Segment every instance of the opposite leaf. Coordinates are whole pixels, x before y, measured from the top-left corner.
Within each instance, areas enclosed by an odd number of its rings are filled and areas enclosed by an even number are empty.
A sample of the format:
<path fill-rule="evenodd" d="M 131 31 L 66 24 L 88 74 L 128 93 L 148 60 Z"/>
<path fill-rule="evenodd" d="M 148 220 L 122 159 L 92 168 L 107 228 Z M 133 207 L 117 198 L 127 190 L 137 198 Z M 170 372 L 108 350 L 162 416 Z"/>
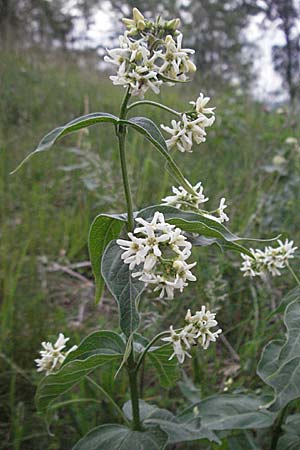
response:
<path fill-rule="evenodd" d="M 180 170 L 171 156 L 166 144 L 164 137 L 155 123 L 149 119 L 145 117 L 136 117 L 126 120 L 121 120 L 118 122 L 130 126 L 146 137 L 156 148 L 159 152 L 167 161 L 169 170 L 173 176 L 188 192 L 193 193 L 192 187 L 187 182 Z"/>
<path fill-rule="evenodd" d="M 262 428 L 266 428 L 271 426 L 277 414 L 274 414 L 260 407 L 266 402 L 262 399 L 253 395 L 243 395 L 239 394 L 233 395 L 225 394 L 210 397 L 192 406 L 182 413 L 182 418 L 193 420 L 200 419 L 203 426 L 208 429 L 218 431 L 224 430 Z"/>
<path fill-rule="evenodd" d="M 143 431 L 134 431 L 124 426 L 113 424 L 109 424 L 105 425 L 102 425 L 92 430 L 77 443 L 73 449 L 74 450 L 102 450 L 106 449 L 111 450 L 164 450 L 167 442 L 167 434 L 158 427 L 153 427 Z"/>
<path fill-rule="evenodd" d="M 75 119 L 63 126 L 57 128 L 53 130 L 46 135 L 42 139 L 39 143 L 36 149 L 27 156 L 18 166 L 11 174 L 15 173 L 17 170 L 35 154 L 49 149 L 59 138 L 67 134 L 71 133 L 80 129 L 85 128 L 100 122 L 107 122 L 116 123 L 118 119 L 114 116 L 108 113 L 96 112 L 79 117 Z"/>
<path fill-rule="evenodd" d="M 103 255 L 101 266 L 102 275 L 108 288 L 118 304 L 120 316 L 120 327 L 128 338 L 139 327 L 139 315 L 137 309 L 139 297 L 144 289 L 144 283 L 135 278 L 133 278 L 127 264 L 125 264 L 121 258 L 123 251 L 115 241 L 112 241 L 107 247 Z"/>
<path fill-rule="evenodd" d="M 36 398 L 37 409 L 41 411 L 46 411 L 52 404 L 55 399 L 70 389 L 87 375 L 95 369 L 107 363 L 121 359 L 125 350 L 125 344 L 119 335 L 111 331 L 100 331 L 91 334 L 81 342 L 77 349 L 69 354 L 59 371 L 42 379 L 37 389 Z"/>
<path fill-rule="evenodd" d="M 296 414 L 288 417 L 285 423 L 282 427 L 284 431 L 283 435 L 280 438 L 277 445 L 276 450 L 299 450 L 300 446 L 300 414 Z"/>
<path fill-rule="evenodd" d="M 101 274 L 101 261 L 103 253 L 108 243 L 118 237 L 126 219 L 126 217 L 118 215 L 99 214 L 94 220 L 90 228 L 88 240 L 89 251 L 92 268 L 95 280 L 96 289 L 95 292 L 95 302 L 98 303 L 101 298 L 105 283 Z"/>

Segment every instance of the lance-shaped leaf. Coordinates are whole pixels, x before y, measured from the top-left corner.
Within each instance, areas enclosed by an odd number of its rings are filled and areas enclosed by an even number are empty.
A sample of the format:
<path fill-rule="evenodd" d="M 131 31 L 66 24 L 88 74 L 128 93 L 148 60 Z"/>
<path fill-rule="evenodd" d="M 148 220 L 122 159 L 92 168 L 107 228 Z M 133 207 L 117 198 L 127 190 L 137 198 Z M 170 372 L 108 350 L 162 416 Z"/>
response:
<path fill-rule="evenodd" d="M 126 120 L 119 120 L 119 124 L 122 124 L 130 126 L 143 135 L 152 143 L 159 152 L 167 161 L 169 170 L 175 179 L 189 192 L 193 195 L 193 190 L 183 175 L 173 159 L 170 154 L 167 147 L 164 137 L 155 123 L 149 119 L 144 117 L 136 117 Z"/>
<path fill-rule="evenodd" d="M 199 423 L 183 420 L 177 417 L 171 412 L 165 409 L 159 408 L 155 405 L 150 404 L 142 400 L 139 401 L 140 413 L 140 417 L 144 426 L 147 427 L 158 426 L 168 434 L 168 444 L 191 441 L 202 439 L 207 439 L 216 442 L 220 442 L 217 436 L 211 431 L 205 428 Z M 132 409 L 131 402 L 129 401 L 123 405 L 123 411 L 128 418 L 132 421 Z"/>
<path fill-rule="evenodd" d="M 73 449 L 74 450 L 102 450 L 106 449 L 113 450 L 164 450 L 167 442 L 167 434 L 158 427 L 153 427 L 143 431 L 135 431 L 123 426 L 115 424 L 108 424 L 106 425 L 102 425 L 92 430 L 77 443 Z"/>
<path fill-rule="evenodd" d="M 288 417 L 284 425 L 282 426 L 283 432 L 282 436 L 280 437 L 277 445 L 276 450 L 300 450 L 300 414 L 295 414 Z"/>
<path fill-rule="evenodd" d="M 121 215 L 117 216 L 118 215 L 99 214 L 94 220 L 90 228 L 88 242 L 90 258 L 96 286 L 95 293 L 95 300 L 97 304 L 100 300 L 105 284 L 101 272 L 101 262 L 103 253 L 106 247 L 110 242 L 118 237 L 126 219 L 127 218 Z"/>
<path fill-rule="evenodd" d="M 197 213 L 193 212 L 182 211 L 175 207 L 163 205 L 154 205 L 138 212 L 137 216 L 147 219 L 152 218 L 155 212 L 159 211 L 163 213 L 166 221 L 177 226 L 183 230 L 190 233 L 195 233 L 206 238 L 205 244 L 210 245 L 215 243 L 240 253 L 244 253 L 252 257 L 254 257 L 249 250 L 236 242 L 243 239 L 229 231 L 224 225 L 214 220 Z M 202 240 L 200 245 L 203 245 Z"/>
<path fill-rule="evenodd" d="M 19 165 L 12 173 L 14 173 L 27 161 L 34 155 L 41 152 L 49 149 L 60 138 L 68 134 L 90 126 L 99 123 L 106 122 L 110 122 L 116 124 L 118 120 L 118 118 L 112 114 L 100 112 L 96 112 L 79 117 L 66 124 L 51 131 L 46 135 L 42 139 L 39 143 L 35 150 L 28 155 Z"/>
<path fill-rule="evenodd" d="M 36 400 L 37 408 L 41 411 L 45 411 L 53 402 L 56 398 L 70 389 L 92 371 L 97 368 L 110 362 L 121 360 L 125 349 L 125 344 L 119 335 L 111 331 L 100 331 L 91 334 L 81 342 L 77 349 L 69 354 L 60 370 L 42 379 L 38 387 L 36 395 Z"/>
<path fill-rule="evenodd" d="M 247 431 L 242 431 L 240 434 L 232 436 L 227 437 L 227 441 L 229 448 L 229 450 L 261 450 L 261 446 L 259 446 L 256 442 L 252 433 Z"/>
<path fill-rule="evenodd" d="M 270 427 L 275 419 L 276 414 L 262 408 L 262 405 L 266 402 L 265 399 L 260 398 L 253 395 L 233 395 L 226 394 L 213 396 L 203 400 L 184 411 L 181 416 L 184 420 L 201 420 L 202 426 L 210 430 L 221 431 L 221 430 L 242 429 L 263 428 Z"/>
<path fill-rule="evenodd" d="M 274 400 L 268 405 L 275 411 L 281 409 L 292 400 L 300 397 L 300 301 L 296 300 L 287 306 L 284 318 L 284 322 L 287 329 L 287 336 L 284 344 L 278 340 L 269 342 L 263 351 L 257 368 L 257 372 L 264 382 L 274 389 Z"/>
<path fill-rule="evenodd" d="M 105 251 L 102 258 L 101 268 L 103 277 L 109 290 L 117 302 L 119 307 L 120 319 L 120 327 L 128 338 L 139 326 L 139 315 L 137 309 L 139 298 L 144 288 L 144 283 L 135 278 L 132 277 L 128 264 L 125 264 L 121 257 L 123 251 L 115 241 L 110 242 Z"/>

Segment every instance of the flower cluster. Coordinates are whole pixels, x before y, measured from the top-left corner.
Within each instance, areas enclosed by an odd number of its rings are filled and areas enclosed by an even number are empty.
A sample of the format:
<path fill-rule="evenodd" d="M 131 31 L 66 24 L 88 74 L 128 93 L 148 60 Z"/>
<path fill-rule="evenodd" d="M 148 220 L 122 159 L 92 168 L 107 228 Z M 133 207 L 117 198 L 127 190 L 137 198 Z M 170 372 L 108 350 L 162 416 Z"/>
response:
<path fill-rule="evenodd" d="M 257 250 L 251 249 L 250 250 L 254 258 L 244 254 L 240 254 L 244 260 L 241 267 L 241 271 L 244 272 L 244 276 L 248 276 L 253 277 L 257 275 L 263 277 L 268 273 L 270 273 L 274 276 L 281 276 L 280 270 L 285 268 L 288 263 L 289 259 L 294 257 L 294 253 L 298 247 L 294 247 L 294 242 L 286 240 L 284 243 L 280 240 L 278 240 L 278 246 L 276 247 L 267 246 L 264 251 L 256 249 Z"/>
<path fill-rule="evenodd" d="M 49 342 L 42 342 L 42 346 L 44 350 L 40 351 L 41 359 L 34 359 L 38 367 L 37 370 L 39 372 L 46 371 L 46 376 L 56 371 L 60 368 L 68 354 L 73 351 L 77 349 L 76 345 L 72 347 L 68 350 L 64 351 L 66 344 L 69 340 L 69 338 L 67 338 L 61 333 L 60 333 L 56 342 L 53 344 Z"/>
<path fill-rule="evenodd" d="M 194 192 L 193 195 L 181 186 L 177 187 L 172 186 L 173 195 L 168 196 L 162 199 L 162 203 L 166 205 L 173 206 L 179 209 L 186 210 L 195 210 L 200 213 L 204 216 L 223 224 L 224 221 L 229 221 L 229 218 L 225 212 L 227 206 L 225 203 L 225 198 L 221 198 L 219 206 L 216 210 L 210 212 L 203 209 L 199 206 L 201 205 L 210 199 L 204 195 L 202 183 L 198 182 L 195 186 L 190 186 Z"/>
<path fill-rule="evenodd" d="M 215 120 L 214 107 L 205 107 L 211 98 L 205 97 L 201 92 L 199 96 L 195 101 L 188 102 L 192 105 L 192 110 L 187 112 L 183 113 L 180 121 L 172 120 L 171 123 L 171 127 L 162 124 L 161 128 L 172 136 L 166 141 L 169 150 L 170 149 L 175 146 L 182 152 L 192 152 L 193 141 L 194 143 L 199 144 L 206 141 L 206 133 L 205 128 L 212 126 Z"/>
<path fill-rule="evenodd" d="M 206 350 L 209 346 L 210 342 L 215 342 L 222 331 L 220 328 L 215 331 L 211 331 L 211 328 L 215 327 L 219 324 L 215 319 L 216 314 L 206 310 L 206 306 L 202 306 L 201 310 L 192 315 L 190 310 L 188 310 L 185 319 L 186 324 L 184 328 L 177 332 L 173 328 L 171 325 L 170 330 L 170 336 L 161 339 L 164 341 L 172 343 L 174 352 L 169 359 L 172 359 L 175 355 L 179 362 L 183 363 L 186 356 L 191 357 L 189 351 L 192 346 L 199 344 Z"/>
<path fill-rule="evenodd" d="M 189 264 L 187 260 L 191 254 L 191 244 L 183 234 L 181 229 L 176 227 L 166 222 L 163 214 L 156 211 L 150 223 L 142 218 L 137 218 L 136 221 L 139 225 L 134 229 L 133 233 L 128 233 L 129 240 L 118 239 L 117 244 L 124 250 L 122 257 L 125 263 L 129 265 L 130 270 L 137 268 L 136 272 L 132 272 L 132 277 L 137 277 L 148 286 L 154 286 L 154 291 L 160 291 L 160 298 L 166 297 L 169 298 L 174 298 L 174 290 L 179 289 L 181 293 L 186 285 L 188 285 L 188 281 L 195 281 L 196 277 L 192 274 L 191 270 L 196 264 L 196 262 Z"/>
<path fill-rule="evenodd" d="M 105 56 L 104 60 L 117 66 L 117 74 L 110 77 L 115 85 L 129 86 L 131 95 L 143 98 L 145 93 L 150 89 L 156 94 L 160 93 L 160 88 L 164 81 L 168 83 L 183 81 L 187 80 L 187 73 L 193 72 L 197 69 L 190 59 L 190 55 L 194 54 L 194 50 L 182 48 L 182 42 L 183 36 L 177 29 L 180 23 L 179 19 L 175 19 L 170 21 L 163 21 L 160 17 L 154 22 L 146 19 L 137 8 L 133 8 L 133 19 L 122 19 L 128 29 L 124 34 L 119 37 L 119 47 L 107 51 L 108 55 Z"/>

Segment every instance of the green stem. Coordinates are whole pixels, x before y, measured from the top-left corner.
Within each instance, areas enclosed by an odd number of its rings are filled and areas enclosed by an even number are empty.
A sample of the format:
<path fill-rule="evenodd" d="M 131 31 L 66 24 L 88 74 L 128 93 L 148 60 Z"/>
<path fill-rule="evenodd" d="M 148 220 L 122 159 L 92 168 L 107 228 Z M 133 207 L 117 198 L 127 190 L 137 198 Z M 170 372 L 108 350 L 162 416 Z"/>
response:
<path fill-rule="evenodd" d="M 286 405 L 281 411 L 274 425 L 272 434 L 272 438 L 271 443 L 270 450 L 276 450 L 278 442 L 282 429 L 281 429 L 283 421 L 284 421 L 287 409 L 289 405 Z"/>
<path fill-rule="evenodd" d="M 121 165 L 123 184 L 127 207 L 127 212 L 128 216 L 127 221 L 128 230 L 133 231 L 134 225 L 133 206 L 130 186 L 129 181 L 127 164 L 126 159 L 126 149 L 125 145 L 126 137 L 126 125 L 119 125 L 117 128 L 117 134 L 119 145 L 119 152 Z M 119 117 L 121 120 L 126 118 L 126 115 L 128 110 L 127 105 L 130 98 L 129 87 L 126 92 L 125 96 L 121 105 L 120 113 Z"/>
<path fill-rule="evenodd" d="M 130 391 L 131 395 L 132 413 L 133 422 L 132 425 L 133 430 L 141 430 L 140 416 L 139 407 L 139 398 L 137 378 L 137 372 L 135 363 L 134 358 L 133 349 L 132 347 L 131 353 L 128 359 L 127 365 L 127 369 L 129 378 Z"/>
<path fill-rule="evenodd" d="M 130 423 L 121 409 L 113 399 L 108 393 L 108 392 L 103 389 L 105 388 L 103 388 L 90 377 L 86 375 L 86 379 L 103 394 L 106 398 L 114 407 L 127 425 L 131 424 Z"/>
<path fill-rule="evenodd" d="M 166 111 L 170 113 L 179 117 L 181 117 L 181 113 L 175 110 L 157 102 L 148 100 L 141 100 L 143 101 L 138 101 L 131 104 L 127 109 L 128 110 L 137 106 L 144 105 L 148 105 L 157 107 Z"/>
<path fill-rule="evenodd" d="M 296 274 L 290 265 L 288 261 L 286 264 L 293 277 L 298 285 L 300 286 L 300 281 Z"/>
<path fill-rule="evenodd" d="M 169 329 L 168 331 L 164 331 L 158 334 L 148 343 L 143 352 L 140 356 L 137 362 L 135 370 L 138 371 L 148 351 L 158 339 L 165 335 L 170 334 L 170 333 Z M 176 330 L 174 331 L 178 331 L 180 330 Z"/>

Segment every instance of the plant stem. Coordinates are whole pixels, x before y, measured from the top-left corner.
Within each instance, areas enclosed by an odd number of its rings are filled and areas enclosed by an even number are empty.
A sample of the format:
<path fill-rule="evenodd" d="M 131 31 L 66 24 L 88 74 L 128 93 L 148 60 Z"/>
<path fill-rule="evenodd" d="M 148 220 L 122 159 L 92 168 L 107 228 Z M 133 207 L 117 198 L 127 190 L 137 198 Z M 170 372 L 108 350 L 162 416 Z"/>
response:
<path fill-rule="evenodd" d="M 134 223 L 133 208 L 131 192 L 130 188 L 126 158 L 126 149 L 125 145 L 126 135 L 126 125 L 118 125 L 116 134 L 117 134 L 119 145 L 119 152 L 121 165 L 123 184 L 127 207 L 127 212 L 128 216 L 127 221 L 128 230 L 132 231 L 134 227 Z M 130 98 L 129 88 L 128 88 L 122 103 L 121 106 L 119 118 L 121 119 L 125 119 L 128 110 L 127 105 Z"/>
<path fill-rule="evenodd" d="M 293 277 L 298 285 L 300 286 L 300 281 L 296 274 L 290 265 L 288 261 L 286 264 Z"/>
<path fill-rule="evenodd" d="M 170 333 L 169 329 L 168 331 L 164 331 L 158 334 L 148 343 L 143 352 L 140 356 L 136 365 L 136 372 L 138 371 L 148 351 L 158 339 L 165 335 L 170 334 Z M 179 330 L 174 330 L 177 331 Z"/>
<path fill-rule="evenodd" d="M 279 415 L 277 420 L 274 425 L 273 430 L 271 443 L 270 450 L 276 450 L 277 444 L 281 433 L 281 429 L 283 421 L 284 421 L 287 409 L 289 405 L 286 405 L 282 410 Z"/>
<path fill-rule="evenodd" d="M 133 352 L 133 347 L 127 363 L 127 368 L 129 379 L 131 397 L 132 411 L 133 422 L 132 425 L 133 430 L 141 430 L 140 418 L 139 405 L 139 398 L 137 378 L 137 372 Z"/>
<path fill-rule="evenodd" d="M 157 102 L 148 100 L 141 100 L 143 101 L 138 101 L 131 104 L 127 109 L 127 110 L 131 110 L 130 109 L 140 105 L 148 105 L 157 107 L 166 111 L 170 113 L 179 117 L 181 116 L 181 113 L 175 110 Z"/>
<path fill-rule="evenodd" d="M 86 379 L 103 394 L 106 398 L 114 407 L 118 412 L 127 425 L 129 425 L 129 422 L 125 415 L 121 409 L 113 399 L 108 393 L 108 392 L 103 389 L 105 388 L 103 388 L 90 377 L 86 375 Z"/>

